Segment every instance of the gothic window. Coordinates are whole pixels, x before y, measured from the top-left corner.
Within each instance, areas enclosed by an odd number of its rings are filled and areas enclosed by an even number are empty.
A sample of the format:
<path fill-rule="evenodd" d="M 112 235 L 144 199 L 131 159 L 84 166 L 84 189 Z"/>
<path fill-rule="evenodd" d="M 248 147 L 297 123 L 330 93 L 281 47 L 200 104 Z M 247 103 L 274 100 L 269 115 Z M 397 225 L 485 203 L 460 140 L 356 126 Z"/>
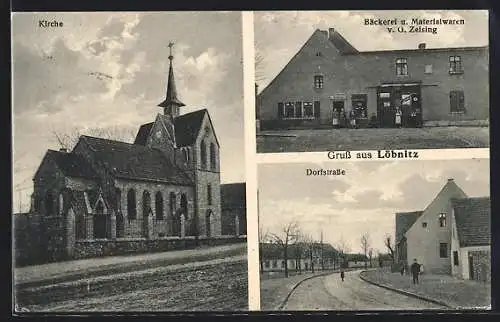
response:
<path fill-rule="evenodd" d="M 181 195 L 180 204 L 181 212 L 184 214 L 186 219 L 188 218 L 188 207 L 187 198 L 185 194 L 183 194 Z"/>
<path fill-rule="evenodd" d="M 121 212 L 121 190 L 119 188 L 115 188 L 115 206 L 117 211 L 120 212 Z"/>
<path fill-rule="evenodd" d="M 156 219 L 158 220 L 162 220 L 164 219 L 164 215 L 163 213 L 164 209 L 163 204 L 163 198 L 162 193 L 158 191 L 155 196 L 155 205 Z"/>
<path fill-rule="evenodd" d="M 216 170 L 216 148 L 214 143 L 210 143 L 210 166 L 212 170 Z"/>
<path fill-rule="evenodd" d="M 212 205 L 212 188 L 211 184 L 208 184 L 207 187 L 207 201 L 208 205 Z"/>
<path fill-rule="evenodd" d="M 130 189 L 127 194 L 127 203 L 128 219 L 136 219 L 137 217 L 136 198 L 135 191 L 132 189 Z"/>
<path fill-rule="evenodd" d="M 151 211 L 151 198 L 150 194 L 146 189 L 143 193 L 143 202 L 142 200 L 143 206 L 143 210 L 142 208 L 144 218 L 148 216 L 150 211 Z"/>
<path fill-rule="evenodd" d="M 64 210 L 64 198 L 62 193 L 60 193 L 59 196 L 59 214 L 62 214 Z"/>
<path fill-rule="evenodd" d="M 206 145 L 205 140 L 202 140 L 200 144 L 200 151 L 201 165 L 202 169 L 206 169 L 207 167 L 207 160 Z"/>
<path fill-rule="evenodd" d="M 446 227 L 446 214 L 444 213 L 440 213 L 439 216 L 439 226 L 442 227 Z"/>
<path fill-rule="evenodd" d="M 120 214 L 116 215 L 116 236 L 117 238 L 121 238 L 124 237 L 125 233 L 124 221 L 123 214 L 119 213 Z"/>
<path fill-rule="evenodd" d="M 94 234 L 94 238 L 97 239 L 103 239 L 108 237 L 108 218 L 109 217 L 104 214 L 104 206 L 101 200 L 96 204 L 95 213 L 93 217 L 93 222 L 94 226 L 93 228 Z"/>
<path fill-rule="evenodd" d="M 81 240 L 86 238 L 86 227 L 85 216 L 81 214 L 77 214 L 75 219 L 76 225 L 76 235 L 75 237 L 77 240 Z"/>
<path fill-rule="evenodd" d="M 46 215 L 50 216 L 53 215 L 53 210 L 54 202 L 52 194 L 50 191 L 47 191 L 45 198 L 45 211 Z"/>
<path fill-rule="evenodd" d="M 176 212 L 176 207 L 177 209 L 176 202 L 176 195 L 174 192 L 170 192 L 169 197 L 169 221 L 170 225 L 168 226 L 170 231 L 171 235 L 175 236 L 179 236 L 180 234 L 180 218 Z"/>
<path fill-rule="evenodd" d="M 184 148 L 182 149 L 184 156 L 184 161 L 187 163 L 189 163 L 190 160 L 189 155 L 189 150 L 188 148 Z"/>

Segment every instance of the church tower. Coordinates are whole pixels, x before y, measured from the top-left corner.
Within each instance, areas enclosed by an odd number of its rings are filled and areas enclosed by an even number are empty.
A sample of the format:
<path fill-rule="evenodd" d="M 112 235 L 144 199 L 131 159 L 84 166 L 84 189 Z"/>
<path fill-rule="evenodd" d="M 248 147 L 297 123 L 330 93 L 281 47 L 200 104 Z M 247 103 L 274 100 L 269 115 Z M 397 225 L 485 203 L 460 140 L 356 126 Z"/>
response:
<path fill-rule="evenodd" d="M 174 119 L 179 116 L 180 113 L 179 108 L 186 105 L 180 101 L 177 96 L 177 92 L 175 82 L 174 74 L 172 64 L 173 59 L 172 50 L 174 43 L 170 42 L 168 46 L 170 50 L 169 58 L 169 71 L 167 85 L 166 95 L 166 99 L 157 106 L 163 107 L 163 111 L 165 116 L 167 116 L 173 120 Z"/>

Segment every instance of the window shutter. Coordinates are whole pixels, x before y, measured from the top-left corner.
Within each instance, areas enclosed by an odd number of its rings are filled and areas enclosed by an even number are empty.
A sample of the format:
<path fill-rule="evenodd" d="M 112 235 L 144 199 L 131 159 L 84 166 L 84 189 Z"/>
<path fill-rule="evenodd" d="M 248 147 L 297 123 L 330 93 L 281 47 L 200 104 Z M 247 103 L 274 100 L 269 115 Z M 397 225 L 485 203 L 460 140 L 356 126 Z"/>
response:
<path fill-rule="evenodd" d="M 314 101 L 314 116 L 315 118 L 319 118 L 320 116 L 320 101 Z"/>
<path fill-rule="evenodd" d="M 282 119 L 284 115 L 284 104 L 282 103 L 278 103 L 278 119 Z"/>
<path fill-rule="evenodd" d="M 464 96 L 464 92 L 462 91 L 458 91 L 458 111 L 465 112 Z"/>

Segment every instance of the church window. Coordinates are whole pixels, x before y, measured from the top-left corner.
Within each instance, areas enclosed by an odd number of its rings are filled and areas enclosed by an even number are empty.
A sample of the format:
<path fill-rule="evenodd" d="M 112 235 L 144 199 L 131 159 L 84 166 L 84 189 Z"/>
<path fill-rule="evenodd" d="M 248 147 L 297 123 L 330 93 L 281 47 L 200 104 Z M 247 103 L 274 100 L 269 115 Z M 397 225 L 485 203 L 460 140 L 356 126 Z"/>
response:
<path fill-rule="evenodd" d="M 205 219 L 206 231 L 206 235 L 207 237 L 211 237 L 213 232 L 212 231 L 211 227 L 212 221 L 212 212 L 211 210 L 207 210 L 206 216 Z"/>
<path fill-rule="evenodd" d="M 46 215 L 50 216 L 53 215 L 53 210 L 54 202 L 52 194 L 50 191 L 47 191 L 45 198 L 45 211 Z"/>
<path fill-rule="evenodd" d="M 76 225 L 76 235 L 75 237 L 77 240 L 81 240 L 86 238 L 86 225 L 85 218 L 83 214 L 77 214 L 75 219 Z"/>
<path fill-rule="evenodd" d="M 212 188 L 211 184 L 208 184 L 207 187 L 207 201 L 208 205 L 212 205 Z"/>
<path fill-rule="evenodd" d="M 94 227 L 93 228 L 94 234 L 94 238 L 96 239 L 100 239 L 109 238 L 110 233 L 110 229 L 109 225 L 110 221 L 107 215 L 104 214 L 104 206 L 102 201 L 99 201 L 96 206 L 94 215 L 93 220 Z"/>
<path fill-rule="evenodd" d="M 143 217 L 147 217 L 148 216 L 150 211 L 151 211 L 151 198 L 150 194 L 146 189 L 143 193 L 143 202 L 142 200 L 143 206 Z"/>
<path fill-rule="evenodd" d="M 206 145 L 205 140 L 202 140 L 200 144 L 200 151 L 201 165 L 202 169 L 206 169 L 207 167 L 207 160 Z"/>
<path fill-rule="evenodd" d="M 123 214 L 119 213 L 120 214 L 116 215 L 116 236 L 117 238 L 121 238 L 124 237 L 125 233 L 124 221 Z"/>
<path fill-rule="evenodd" d="M 134 190 L 132 189 L 130 189 L 127 194 L 127 203 L 128 217 L 129 221 L 131 219 L 136 219 L 137 217 L 136 199 L 136 195 Z"/>
<path fill-rule="evenodd" d="M 120 212 L 121 212 L 121 190 L 119 188 L 115 188 L 115 206 L 117 211 Z"/>
<path fill-rule="evenodd" d="M 166 227 L 169 227 L 169 235 L 177 236 L 180 235 L 180 218 L 176 213 L 176 195 L 174 192 L 170 192 L 169 197 L 169 218 L 168 223 L 170 224 Z"/>
<path fill-rule="evenodd" d="M 215 145 L 214 143 L 210 143 L 210 166 L 212 170 L 216 170 L 216 150 Z"/>
<path fill-rule="evenodd" d="M 62 214 L 64 210 L 64 198 L 62 193 L 60 193 L 59 196 L 59 214 Z"/>
<path fill-rule="evenodd" d="M 181 212 L 185 219 L 188 220 L 189 218 L 188 209 L 188 205 L 187 198 L 185 194 L 182 194 L 181 197 L 180 202 L 180 206 Z M 194 227 L 192 225 L 195 223 L 191 222 L 191 226 L 190 226 L 186 225 L 185 229 L 188 229 L 184 232 L 186 232 L 186 235 L 193 235 L 194 231 L 193 230 Z"/>
<path fill-rule="evenodd" d="M 163 213 L 164 209 L 163 204 L 163 197 L 161 192 L 157 192 L 155 196 L 155 205 L 156 219 L 158 220 L 162 220 L 164 219 L 164 215 Z"/>
<path fill-rule="evenodd" d="M 183 148 L 184 160 L 187 164 L 188 163 L 190 159 L 189 156 L 189 149 L 187 148 Z"/>
<path fill-rule="evenodd" d="M 446 227 L 446 214 L 444 213 L 440 213 L 439 216 L 439 226 L 442 227 Z"/>

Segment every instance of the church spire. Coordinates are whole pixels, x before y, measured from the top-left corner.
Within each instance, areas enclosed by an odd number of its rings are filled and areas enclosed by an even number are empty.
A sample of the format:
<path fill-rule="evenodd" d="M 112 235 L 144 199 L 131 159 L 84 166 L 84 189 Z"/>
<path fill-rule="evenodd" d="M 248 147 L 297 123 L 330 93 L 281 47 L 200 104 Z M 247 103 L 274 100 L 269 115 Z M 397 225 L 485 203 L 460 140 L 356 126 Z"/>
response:
<path fill-rule="evenodd" d="M 166 95 L 166 99 L 157 106 L 163 107 L 164 111 L 164 115 L 168 115 L 174 118 L 179 116 L 179 107 L 186 106 L 177 98 L 177 94 L 172 64 L 173 57 L 172 52 L 172 48 L 174 44 L 173 42 L 169 42 L 169 48 L 170 54 L 168 58 L 169 60 L 169 71 L 167 89 Z"/>

